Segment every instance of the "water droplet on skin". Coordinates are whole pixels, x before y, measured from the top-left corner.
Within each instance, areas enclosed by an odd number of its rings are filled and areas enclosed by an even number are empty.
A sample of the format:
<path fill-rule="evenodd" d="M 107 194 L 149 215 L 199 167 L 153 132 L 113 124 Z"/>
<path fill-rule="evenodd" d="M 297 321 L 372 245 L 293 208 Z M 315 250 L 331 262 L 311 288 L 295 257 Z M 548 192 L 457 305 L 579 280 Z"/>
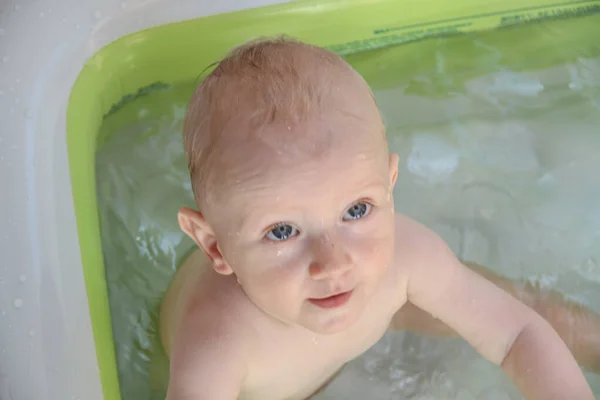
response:
<path fill-rule="evenodd" d="M 312 340 L 315 345 L 318 345 L 318 341 L 316 337 L 313 337 Z"/>
<path fill-rule="evenodd" d="M 20 275 L 19 280 L 21 283 L 25 283 L 27 279 L 26 275 Z"/>
<path fill-rule="evenodd" d="M 18 309 L 19 307 L 20 309 L 23 305 L 23 300 L 21 299 L 15 299 L 13 302 L 13 306 Z"/>
<path fill-rule="evenodd" d="M 280 256 L 283 254 L 282 250 L 277 250 L 276 255 L 277 256 L 279 257 Z"/>

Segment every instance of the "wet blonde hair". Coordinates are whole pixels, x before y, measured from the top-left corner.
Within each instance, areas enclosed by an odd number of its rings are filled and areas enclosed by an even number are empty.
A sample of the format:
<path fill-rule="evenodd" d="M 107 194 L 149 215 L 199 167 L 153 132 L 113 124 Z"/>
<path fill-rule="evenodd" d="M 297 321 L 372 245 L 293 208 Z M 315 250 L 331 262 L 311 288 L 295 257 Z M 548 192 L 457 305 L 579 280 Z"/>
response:
<path fill-rule="evenodd" d="M 372 97 L 368 84 L 341 57 L 322 48 L 303 43 L 287 37 L 278 37 L 252 41 L 232 50 L 201 83 L 192 96 L 183 125 L 183 139 L 194 195 L 199 207 L 213 182 L 215 161 L 219 156 L 217 149 L 225 137 L 226 126 L 233 124 L 240 130 L 251 132 L 269 124 L 282 123 L 289 127 L 301 123 L 326 109 L 334 86 L 333 81 L 358 79 Z"/>

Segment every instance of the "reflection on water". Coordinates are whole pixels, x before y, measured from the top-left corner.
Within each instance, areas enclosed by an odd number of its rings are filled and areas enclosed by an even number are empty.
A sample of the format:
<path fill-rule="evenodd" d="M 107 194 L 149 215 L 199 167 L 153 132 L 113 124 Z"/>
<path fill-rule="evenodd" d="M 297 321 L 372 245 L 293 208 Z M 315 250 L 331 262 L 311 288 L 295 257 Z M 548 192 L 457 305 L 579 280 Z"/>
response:
<path fill-rule="evenodd" d="M 401 155 L 399 178 L 395 191 L 397 210 L 418 219 L 442 235 L 461 258 L 475 261 L 507 276 L 536 281 L 600 311 L 600 182 L 596 175 L 600 167 L 600 46 L 592 40 L 577 43 L 578 48 L 542 45 L 535 56 L 548 62 L 528 68 L 520 56 L 500 45 L 502 35 L 520 35 L 529 38 L 563 35 L 574 22 L 560 21 L 490 33 L 409 44 L 381 55 L 349 57 L 375 88 L 376 97 L 386 121 L 391 149 Z M 98 192 L 103 245 L 123 399 L 163 399 L 168 375 L 167 364 L 157 339 L 157 310 L 161 298 L 180 259 L 193 245 L 178 229 L 175 215 L 180 206 L 193 204 L 180 135 L 185 104 L 194 87 L 189 84 L 142 97 L 107 118 L 101 132 L 105 141 L 97 155 Z M 518 393 L 497 367 L 491 366 L 460 340 L 435 340 L 408 334 L 389 334 L 364 356 L 350 363 L 319 399 L 519 399 Z M 370 63 L 389 76 L 398 68 L 389 87 L 360 69 Z M 600 376 L 587 375 L 596 393 L 600 394 Z M 459 47 L 471 53 L 456 56 Z M 398 61 L 401 55 L 411 67 Z"/>

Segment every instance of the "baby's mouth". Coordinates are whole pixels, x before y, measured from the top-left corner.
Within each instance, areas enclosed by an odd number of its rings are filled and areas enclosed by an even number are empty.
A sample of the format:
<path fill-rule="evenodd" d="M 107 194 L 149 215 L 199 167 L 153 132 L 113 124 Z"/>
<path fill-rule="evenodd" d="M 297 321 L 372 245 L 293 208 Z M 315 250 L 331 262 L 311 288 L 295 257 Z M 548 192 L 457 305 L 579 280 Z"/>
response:
<path fill-rule="evenodd" d="M 346 304 L 350 298 L 354 290 L 349 291 L 345 292 L 334 295 L 324 298 L 309 298 L 308 301 L 317 306 L 321 308 L 328 309 L 337 308 L 342 306 Z"/>

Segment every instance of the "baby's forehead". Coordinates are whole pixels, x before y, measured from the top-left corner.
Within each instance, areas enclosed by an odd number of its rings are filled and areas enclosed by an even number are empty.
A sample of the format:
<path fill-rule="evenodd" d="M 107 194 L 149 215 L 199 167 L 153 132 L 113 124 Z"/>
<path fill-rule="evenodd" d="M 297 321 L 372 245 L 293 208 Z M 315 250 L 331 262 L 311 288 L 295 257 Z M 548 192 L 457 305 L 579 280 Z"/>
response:
<path fill-rule="evenodd" d="M 386 148 L 385 137 L 382 124 L 379 118 L 345 112 L 328 112 L 296 124 L 289 124 L 284 121 L 263 126 L 255 130 L 245 131 L 234 126 L 229 128 L 237 132 L 231 134 L 230 139 L 226 139 L 228 135 L 226 131 L 221 144 L 223 156 L 222 160 L 228 162 L 236 162 L 227 158 L 230 154 L 235 160 L 244 155 L 244 160 L 251 161 L 255 164 L 289 164 L 319 162 L 325 161 L 336 156 L 344 156 L 351 157 L 358 154 L 372 153 Z"/>
<path fill-rule="evenodd" d="M 228 143 L 220 154 L 219 165 L 215 165 L 212 189 L 213 200 L 221 202 L 233 196 L 267 193 L 279 189 L 311 195 L 311 190 L 325 190 L 330 184 L 348 181 L 368 179 L 372 176 L 384 176 L 387 169 L 387 149 L 383 134 L 379 131 L 370 132 L 361 130 L 367 124 L 351 123 L 344 125 L 331 125 L 323 122 L 305 124 L 288 129 L 284 126 L 271 126 L 263 132 L 247 136 L 236 143 Z M 306 187 L 302 187 L 305 182 L 312 182 Z M 341 128 L 348 129 L 340 132 Z"/>

